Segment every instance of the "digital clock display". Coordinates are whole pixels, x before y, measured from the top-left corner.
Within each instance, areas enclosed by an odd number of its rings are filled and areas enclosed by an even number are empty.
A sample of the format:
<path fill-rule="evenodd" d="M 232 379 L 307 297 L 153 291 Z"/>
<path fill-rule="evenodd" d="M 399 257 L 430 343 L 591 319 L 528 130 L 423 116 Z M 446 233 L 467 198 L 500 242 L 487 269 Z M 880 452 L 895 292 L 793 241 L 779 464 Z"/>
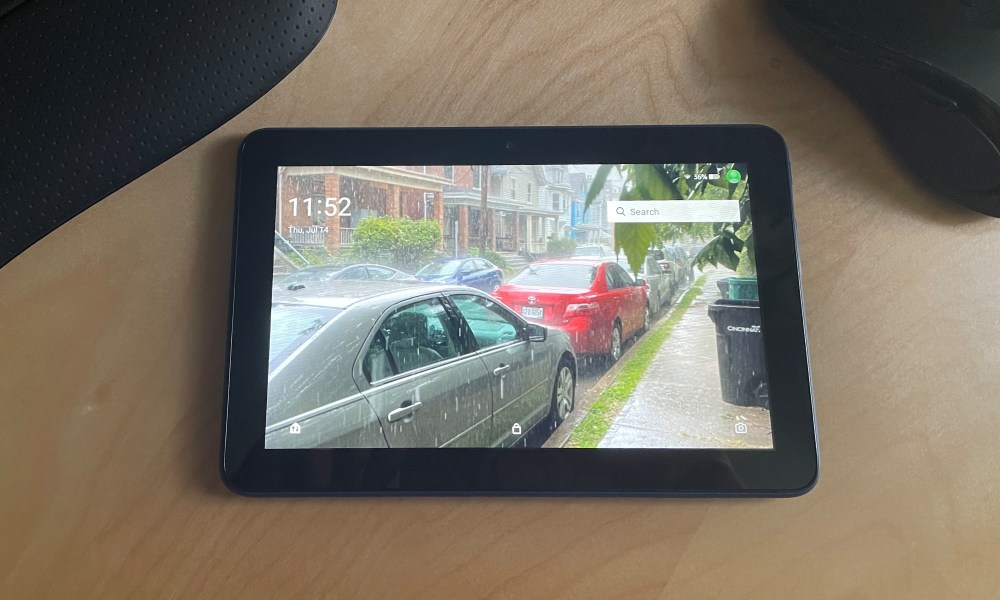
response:
<path fill-rule="evenodd" d="M 298 217 L 300 210 L 300 204 L 303 213 L 307 216 L 312 217 L 315 211 L 317 215 L 321 214 L 327 217 L 350 217 L 351 199 L 346 197 L 334 198 L 323 197 L 303 198 L 294 197 L 286 200 L 291 207 L 291 212 L 293 217 Z"/>

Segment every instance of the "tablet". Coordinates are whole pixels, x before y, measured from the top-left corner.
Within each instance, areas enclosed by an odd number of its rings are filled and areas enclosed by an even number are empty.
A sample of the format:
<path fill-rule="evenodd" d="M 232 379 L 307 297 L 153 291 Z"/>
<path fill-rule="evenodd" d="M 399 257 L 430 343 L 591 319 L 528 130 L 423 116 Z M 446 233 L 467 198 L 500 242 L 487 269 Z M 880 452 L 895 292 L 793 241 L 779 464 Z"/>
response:
<path fill-rule="evenodd" d="M 549 495 L 788 496 L 808 492 L 818 477 L 818 457 L 787 154 L 782 137 L 764 126 L 695 126 L 348 129 L 268 129 L 250 133 L 239 153 L 221 461 L 222 480 L 235 492 L 248 495 L 489 494 Z"/>

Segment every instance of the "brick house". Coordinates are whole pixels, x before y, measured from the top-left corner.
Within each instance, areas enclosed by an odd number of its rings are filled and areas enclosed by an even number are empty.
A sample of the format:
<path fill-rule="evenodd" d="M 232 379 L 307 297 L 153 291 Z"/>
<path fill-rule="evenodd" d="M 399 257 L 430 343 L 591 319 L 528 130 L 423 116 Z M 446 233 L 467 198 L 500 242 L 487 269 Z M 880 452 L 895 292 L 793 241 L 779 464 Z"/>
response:
<path fill-rule="evenodd" d="M 452 183 L 452 166 L 329 166 L 325 167 L 295 166 L 280 168 L 278 182 L 275 232 L 293 247 L 322 246 L 332 253 L 351 246 L 354 229 L 364 217 L 381 215 L 436 220 L 443 231 L 444 221 L 443 188 Z"/>
<path fill-rule="evenodd" d="M 449 166 L 370 166 L 282 167 L 279 173 L 275 232 L 292 247 L 324 247 L 332 253 L 351 247 L 353 230 L 364 217 L 381 215 L 436 220 L 443 231 L 443 250 L 453 255 L 464 255 L 479 244 L 481 218 L 485 218 L 488 230 L 486 244 L 490 249 L 505 252 L 527 251 L 536 254 L 545 252 L 548 240 L 566 236 L 571 226 L 574 187 L 567 166 L 509 165 L 487 167 L 491 177 L 486 214 L 481 216 L 481 189 L 484 167 L 467 165 Z"/>

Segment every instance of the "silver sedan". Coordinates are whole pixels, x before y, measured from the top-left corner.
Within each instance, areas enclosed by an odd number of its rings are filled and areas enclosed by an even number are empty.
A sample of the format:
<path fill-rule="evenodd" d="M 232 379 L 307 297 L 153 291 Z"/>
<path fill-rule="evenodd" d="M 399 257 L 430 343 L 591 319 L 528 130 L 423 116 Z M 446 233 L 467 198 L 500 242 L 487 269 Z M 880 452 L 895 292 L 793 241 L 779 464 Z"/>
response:
<path fill-rule="evenodd" d="M 272 304 L 265 448 L 410 447 L 499 447 L 523 444 L 530 432 L 550 430 L 563 421 L 574 407 L 576 361 L 568 337 L 562 332 L 525 321 L 490 296 L 468 287 L 388 281 L 340 282 L 324 285 L 321 296 L 287 297 Z"/>

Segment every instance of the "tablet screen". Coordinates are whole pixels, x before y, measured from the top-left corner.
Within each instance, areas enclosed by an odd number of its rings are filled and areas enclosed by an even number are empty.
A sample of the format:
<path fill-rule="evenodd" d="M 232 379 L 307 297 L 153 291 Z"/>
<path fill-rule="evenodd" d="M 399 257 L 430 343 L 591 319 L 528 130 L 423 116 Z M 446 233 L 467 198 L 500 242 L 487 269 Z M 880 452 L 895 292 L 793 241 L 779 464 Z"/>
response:
<path fill-rule="evenodd" d="M 770 406 L 757 287 L 749 175 L 746 164 L 699 163 L 693 164 L 344 166 L 290 166 L 278 168 L 271 298 L 265 449 L 464 447 L 772 449 Z"/>

